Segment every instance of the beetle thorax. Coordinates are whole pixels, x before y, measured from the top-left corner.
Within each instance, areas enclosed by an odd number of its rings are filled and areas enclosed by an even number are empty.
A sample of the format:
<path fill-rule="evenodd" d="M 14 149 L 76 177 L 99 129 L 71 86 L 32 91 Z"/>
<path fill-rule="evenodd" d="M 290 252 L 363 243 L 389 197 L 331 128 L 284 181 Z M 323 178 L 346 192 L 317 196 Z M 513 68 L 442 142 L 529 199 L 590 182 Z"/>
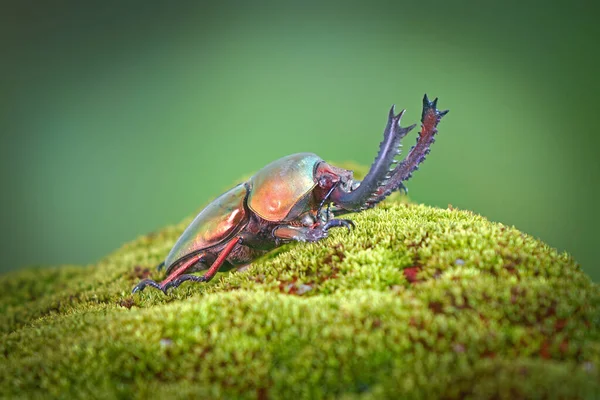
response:
<path fill-rule="evenodd" d="M 310 199 L 312 190 L 318 185 L 315 176 L 316 167 L 322 160 L 313 153 L 298 153 L 277 160 L 257 172 L 250 180 L 251 189 L 247 204 L 252 211 L 265 220 L 274 222 L 294 219 L 303 212 Z"/>

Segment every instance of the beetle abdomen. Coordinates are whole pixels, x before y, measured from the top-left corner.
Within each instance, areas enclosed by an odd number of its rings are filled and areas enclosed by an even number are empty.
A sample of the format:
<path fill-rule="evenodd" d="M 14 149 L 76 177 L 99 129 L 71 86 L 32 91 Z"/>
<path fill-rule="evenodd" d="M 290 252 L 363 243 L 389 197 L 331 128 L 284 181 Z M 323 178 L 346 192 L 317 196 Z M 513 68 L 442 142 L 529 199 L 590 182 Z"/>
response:
<path fill-rule="evenodd" d="M 182 234 L 168 255 L 165 261 L 165 265 L 168 269 L 171 265 L 187 255 L 218 244 L 228 238 L 246 219 L 246 211 L 244 205 L 247 190 L 244 184 L 240 184 L 221 195 L 200 212 Z"/>
<path fill-rule="evenodd" d="M 316 183 L 314 177 L 315 166 L 322 160 L 317 155 L 310 153 L 299 153 L 284 157 L 269 164 L 256 173 L 251 179 L 252 188 L 248 200 L 248 205 L 251 210 L 267 221 L 284 221 L 296 203 L 315 187 Z"/>

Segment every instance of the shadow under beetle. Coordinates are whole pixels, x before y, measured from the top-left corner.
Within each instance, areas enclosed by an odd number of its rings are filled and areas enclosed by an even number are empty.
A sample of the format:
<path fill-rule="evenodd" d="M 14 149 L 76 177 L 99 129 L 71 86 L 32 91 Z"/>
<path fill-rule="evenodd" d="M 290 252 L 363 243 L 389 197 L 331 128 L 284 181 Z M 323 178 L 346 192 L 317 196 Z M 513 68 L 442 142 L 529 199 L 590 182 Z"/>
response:
<path fill-rule="evenodd" d="M 329 229 L 337 227 L 351 228 L 355 225 L 349 220 L 335 217 L 373 207 L 397 189 L 407 190 L 403 184 L 411 175 L 429 152 L 441 118 L 449 111 L 437 110 L 437 98 L 430 102 L 425 94 L 423 101 L 421 128 L 417 141 L 403 161 L 399 162 L 394 159 L 400 153 L 401 139 L 416 126 L 401 127 L 400 122 L 405 110 L 396 115 L 392 105 L 378 154 L 363 181 L 353 181 L 353 172 L 330 165 L 313 153 L 302 153 L 286 156 L 264 167 L 247 181 L 236 186 L 220 196 L 202 210 L 185 230 L 159 268 L 166 266 L 167 277 L 160 284 L 147 278 L 134 287 L 133 293 L 143 290 L 147 285 L 166 292 L 186 281 L 209 282 L 223 264 L 244 265 L 284 243 L 292 241 L 314 242 L 327 237 Z M 189 273 L 206 269 L 206 273 L 200 277 Z"/>

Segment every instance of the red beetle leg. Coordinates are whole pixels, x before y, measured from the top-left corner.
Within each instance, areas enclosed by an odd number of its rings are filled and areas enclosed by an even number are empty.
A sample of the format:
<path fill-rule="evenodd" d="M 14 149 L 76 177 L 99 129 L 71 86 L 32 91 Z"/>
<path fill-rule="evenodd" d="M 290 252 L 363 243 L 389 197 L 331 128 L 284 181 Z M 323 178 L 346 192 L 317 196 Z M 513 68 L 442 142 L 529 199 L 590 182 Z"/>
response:
<path fill-rule="evenodd" d="M 164 289 L 165 285 L 184 273 L 191 267 L 201 260 L 205 255 L 203 252 L 194 256 L 187 260 L 186 260 L 165 279 L 160 283 L 160 287 Z"/>
<path fill-rule="evenodd" d="M 165 284 L 174 279 L 178 276 L 182 274 L 191 267 L 197 264 L 200 260 L 204 258 L 205 253 L 200 253 L 186 260 L 160 284 L 155 281 L 151 279 L 145 279 L 141 281 L 133 288 L 132 293 L 135 293 L 139 291 L 143 291 L 147 286 L 153 287 L 164 292 L 165 292 Z M 162 266 L 165 263 L 161 263 Z"/>
<path fill-rule="evenodd" d="M 187 274 L 183 275 L 183 272 L 192 265 L 187 263 L 176 270 L 160 284 L 162 290 L 166 293 L 168 289 L 177 287 L 182 283 L 186 281 L 207 282 L 213 278 L 237 244 L 241 243 L 242 239 L 240 237 L 236 237 L 228 242 L 217 258 L 205 274 L 201 276 L 191 275 Z"/>

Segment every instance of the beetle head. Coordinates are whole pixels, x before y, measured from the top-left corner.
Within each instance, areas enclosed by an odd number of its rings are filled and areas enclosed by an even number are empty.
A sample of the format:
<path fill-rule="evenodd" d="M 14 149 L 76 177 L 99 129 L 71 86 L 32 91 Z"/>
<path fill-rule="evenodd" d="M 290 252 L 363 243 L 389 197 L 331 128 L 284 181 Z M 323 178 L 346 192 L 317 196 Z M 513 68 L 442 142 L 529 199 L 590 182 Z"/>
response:
<path fill-rule="evenodd" d="M 319 200 L 324 200 L 331 192 L 333 188 L 338 187 L 345 191 L 350 191 L 353 183 L 353 171 L 333 166 L 323 161 L 317 165 L 315 172 L 315 180 L 317 184 L 316 190 L 318 191 Z"/>

